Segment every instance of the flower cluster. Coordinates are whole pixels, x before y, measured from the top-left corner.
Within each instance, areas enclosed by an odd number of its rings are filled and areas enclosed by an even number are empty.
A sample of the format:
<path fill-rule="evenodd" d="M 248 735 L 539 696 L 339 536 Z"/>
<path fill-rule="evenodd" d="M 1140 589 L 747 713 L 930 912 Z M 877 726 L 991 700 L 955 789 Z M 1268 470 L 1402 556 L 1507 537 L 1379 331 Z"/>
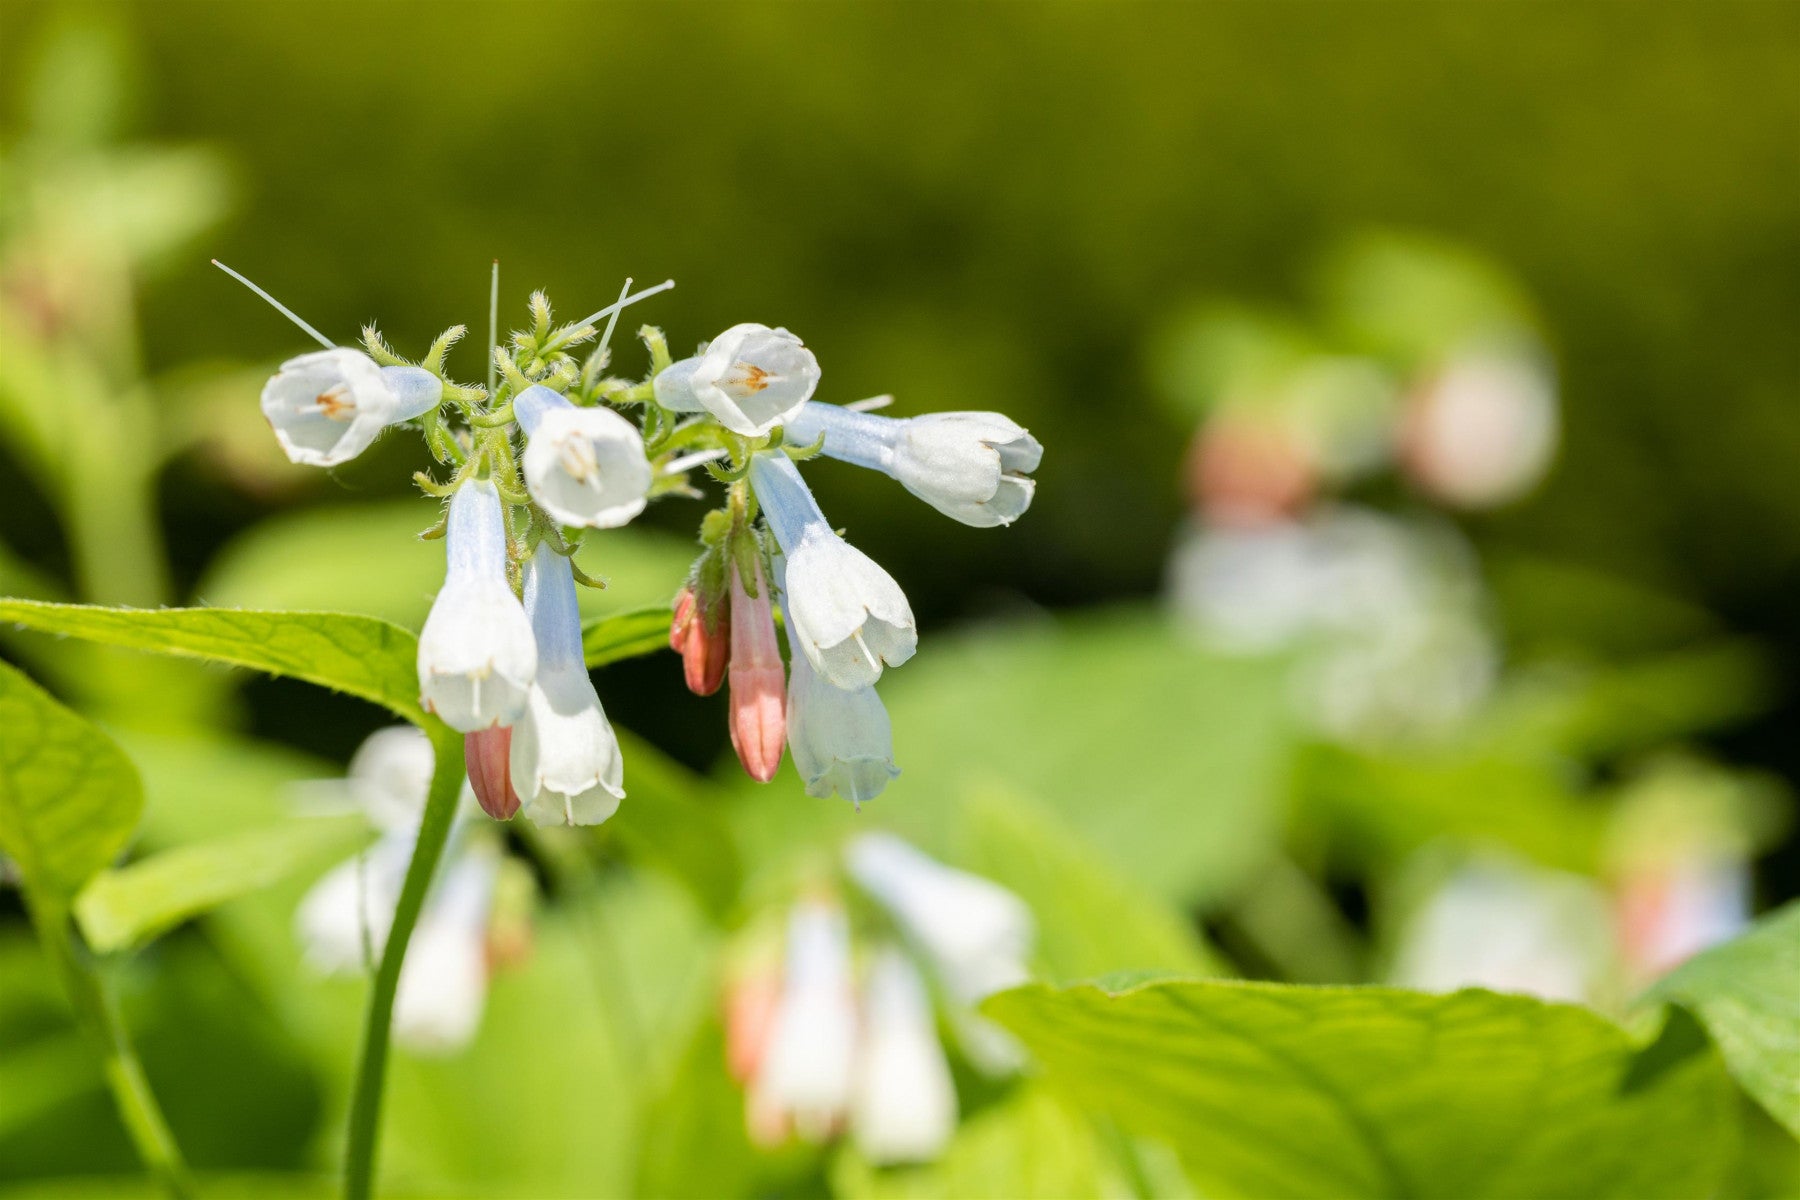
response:
<path fill-rule="evenodd" d="M 391 427 L 416 428 L 449 479 L 417 476 L 420 488 L 445 502 L 444 519 L 425 535 L 446 542 L 446 577 L 419 638 L 420 704 L 466 737 L 468 771 L 481 807 L 498 820 L 522 811 L 536 824 L 596 824 L 613 815 L 625 793 L 618 741 L 587 673 L 576 586 L 591 583 L 571 562 L 585 530 L 622 527 L 659 496 L 699 496 L 689 477 L 699 467 L 726 486 L 725 503 L 701 522 L 701 554 L 675 603 L 671 634 L 690 688 L 705 695 L 729 682 L 731 740 L 749 774 L 766 783 L 788 748 L 810 794 L 871 800 L 895 774 L 888 717 L 873 688 L 883 671 L 912 657 L 918 638 L 912 610 L 896 582 L 827 523 L 795 464 L 819 453 L 884 472 L 943 513 L 978 527 L 1009 524 L 1030 505 L 1041 447 L 1024 429 L 997 413 L 949 413 L 898 419 L 813 401 L 821 373 L 815 355 L 789 330 L 750 323 L 733 326 L 687 359 L 673 360 L 659 329 L 642 328 L 650 370 L 637 382 L 608 375 L 610 337 L 620 309 L 671 284 L 629 295 L 629 282 L 616 303 L 579 321 L 558 325 L 543 294 L 531 297 L 531 326 L 492 348 L 487 387 L 457 384 L 444 373 L 446 356 L 465 329 L 449 329 L 416 364 L 398 357 L 372 326 L 363 330 L 362 349 L 339 348 L 253 286 L 327 348 L 287 361 L 264 388 L 261 408 L 292 461 L 329 468 L 355 458 Z M 787 634 L 786 667 L 776 621 L 777 605 Z"/>
<path fill-rule="evenodd" d="M 1023 901 L 991 881 L 947 867 L 890 834 L 867 834 L 852 840 L 844 856 L 849 877 L 876 906 L 883 929 L 865 939 L 859 956 L 848 911 L 828 892 L 809 896 L 792 907 L 778 951 L 753 946 L 734 973 L 726 996 L 727 1065 L 747 1090 L 746 1115 L 749 1132 L 762 1145 L 777 1145 L 791 1135 L 820 1143 L 847 1127 L 861 1154 L 876 1165 L 926 1161 L 941 1154 L 957 1124 L 958 1100 L 947 1055 L 937 1033 L 932 992 L 941 997 L 963 1057 L 988 1075 L 1009 1072 L 1022 1064 L 1019 1050 L 1005 1033 L 973 1013 L 984 996 L 1026 980 L 1035 924 Z"/>

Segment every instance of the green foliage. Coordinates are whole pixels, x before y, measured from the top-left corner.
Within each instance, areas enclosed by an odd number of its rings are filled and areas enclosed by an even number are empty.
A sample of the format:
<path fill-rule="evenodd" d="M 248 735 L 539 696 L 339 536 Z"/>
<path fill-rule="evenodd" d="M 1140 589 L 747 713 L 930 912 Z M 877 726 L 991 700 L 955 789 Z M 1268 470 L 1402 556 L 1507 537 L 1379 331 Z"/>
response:
<path fill-rule="evenodd" d="M 270 885 L 290 875 L 350 855 L 373 838 L 370 829 L 358 818 L 296 820 L 274 827 L 184 845 L 147 857 L 120 869 L 104 871 L 89 881 L 76 901 L 75 915 L 90 946 L 101 953 L 139 946 L 177 924 L 235 898 Z"/>
<path fill-rule="evenodd" d="M 649 743 L 622 729 L 615 729 L 627 765 L 628 800 L 602 829 L 614 833 L 633 855 L 664 870 L 687 887 L 703 910 L 718 919 L 729 913 L 737 901 L 742 875 L 736 844 L 720 812 L 720 798 L 709 784 L 667 757 Z"/>
<path fill-rule="evenodd" d="M 1382 988 L 1319 988 L 1216 982 L 1163 982 L 1112 995 L 1096 986 L 1019 988 L 990 999 L 984 1010 L 1014 1032 L 1041 1062 L 1050 1080 L 1084 1105 L 1112 1112 L 1128 1128 L 1170 1139 L 1207 1192 L 1224 1196 L 1455 1197 L 1571 1196 L 1637 1198 L 1706 1195 L 1718 1178 L 1733 1139 L 1727 1084 L 1715 1058 L 1704 1049 L 1639 1069 L 1638 1050 L 1623 1031 L 1587 1009 L 1479 991 L 1434 996 Z"/>
<path fill-rule="evenodd" d="M 1162 970 L 1192 975 L 1224 973 L 1222 965 L 1202 942 L 1195 927 L 1170 906 L 1127 875 L 1093 859 L 1080 839 L 1052 813 L 1013 794 L 984 790 L 969 797 L 964 810 L 961 866 L 1009 888 L 1030 906 L 1038 927 L 1037 957 L 1050 980 L 1065 981 L 1091 978 L 1126 969 Z"/>
<path fill-rule="evenodd" d="M 29 896 L 60 910 L 96 872 L 107 866 L 125 847 L 137 825 L 143 805 L 143 791 L 136 771 L 124 753 L 94 725 L 64 707 L 15 669 L 0 662 L 0 777 L 0 849 L 16 863 Z"/>
<path fill-rule="evenodd" d="M 0 620 L 34 629 L 128 648 L 195 658 L 249 668 L 314 683 L 374 702 L 421 726 L 428 720 L 419 706 L 416 667 L 416 640 L 407 630 L 375 618 L 338 613 L 307 613 L 214 609 L 124 609 L 0 599 Z"/>
<path fill-rule="evenodd" d="M 1770 913 L 1740 938 L 1706 951 L 1680 966 L 1651 990 L 1648 997 L 1686 1008 L 1706 1028 L 1736 1080 L 1794 1135 L 1800 1138 L 1800 902 Z"/>
<path fill-rule="evenodd" d="M 583 646 L 586 665 L 592 670 L 621 660 L 653 653 L 668 646 L 669 630 L 673 615 L 670 608 L 665 605 L 636 610 L 585 622 L 583 628 Z"/>

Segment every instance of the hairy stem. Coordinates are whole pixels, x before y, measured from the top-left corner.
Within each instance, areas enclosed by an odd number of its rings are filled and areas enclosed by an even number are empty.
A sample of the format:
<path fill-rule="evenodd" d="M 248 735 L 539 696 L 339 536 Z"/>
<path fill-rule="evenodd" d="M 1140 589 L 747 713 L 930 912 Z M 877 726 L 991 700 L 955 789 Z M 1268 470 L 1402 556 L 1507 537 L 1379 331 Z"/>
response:
<path fill-rule="evenodd" d="M 345 1200 L 366 1200 L 372 1194 L 381 1107 L 394 1004 L 404 957 L 426 895 L 450 833 L 464 778 L 464 738 L 435 720 L 427 727 L 435 752 L 436 765 L 415 848 L 371 990 L 350 1113 L 344 1179 Z"/>

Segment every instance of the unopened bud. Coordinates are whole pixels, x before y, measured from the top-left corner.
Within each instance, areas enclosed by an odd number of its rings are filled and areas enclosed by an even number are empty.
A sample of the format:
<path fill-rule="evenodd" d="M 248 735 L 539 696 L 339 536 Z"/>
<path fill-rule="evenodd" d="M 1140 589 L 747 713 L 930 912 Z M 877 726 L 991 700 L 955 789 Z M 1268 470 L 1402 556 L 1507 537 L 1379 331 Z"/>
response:
<path fill-rule="evenodd" d="M 1215 524 L 1239 527 L 1256 527 L 1271 524 L 1303 511 L 1313 498 L 1318 483 L 1318 467 L 1310 450 L 1289 430 L 1276 423 L 1232 417 L 1216 417 L 1201 428 L 1190 450 L 1187 475 L 1192 502 Z"/>
<path fill-rule="evenodd" d="M 465 734 L 465 760 L 468 777 L 481 807 L 491 817 L 497 820 L 508 820 L 518 811 L 520 800 L 511 783 L 509 765 L 512 731 L 511 726 L 497 726 Z"/>
<path fill-rule="evenodd" d="M 692 693 L 703 696 L 714 694 L 724 682 L 728 660 L 730 633 L 726 620 L 714 618 L 709 629 L 709 615 L 702 607 L 692 589 L 684 588 L 677 598 L 669 645 L 683 657 L 685 682 Z"/>
<path fill-rule="evenodd" d="M 761 783 L 772 780 L 779 766 L 785 742 L 785 700 L 786 682 L 773 620 L 770 590 L 759 564 L 752 560 L 757 594 L 754 598 L 748 595 L 735 562 L 731 565 L 730 700 L 729 728 L 732 744 L 748 774 Z"/>

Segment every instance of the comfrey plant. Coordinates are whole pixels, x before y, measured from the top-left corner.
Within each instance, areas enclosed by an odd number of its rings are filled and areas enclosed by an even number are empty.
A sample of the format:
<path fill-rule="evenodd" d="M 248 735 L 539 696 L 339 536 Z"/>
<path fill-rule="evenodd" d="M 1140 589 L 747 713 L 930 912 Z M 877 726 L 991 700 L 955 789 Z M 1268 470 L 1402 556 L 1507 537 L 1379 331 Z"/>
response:
<path fill-rule="evenodd" d="M 590 581 L 571 562 L 585 530 L 622 527 L 661 496 L 699 497 L 692 473 L 701 468 L 725 487 L 724 503 L 700 522 L 700 553 L 675 603 L 670 635 L 691 690 L 707 695 L 729 682 L 731 741 L 750 776 L 768 782 L 788 748 L 810 795 L 838 794 L 858 805 L 878 795 L 896 774 L 888 716 L 873 688 L 885 669 L 907 662 L 918 644 L 914 616 L 900 585 L 827 522 L 796 465 L 820 453 L 881 471 L 945 514 L 977 528 L 1009 524 L 1029 507 L 1042 448 L 1023 428 L 997 413 L 946 413 L 897 420 L 866 411 L 887 399 L 843 407 L 813 401 L 821 373 L 816 356 L 789 330 L 751 323 L 734 325 L 691 357 L 674 360 L 659 329 L 642 328 L 650 370 L 636 382 L 608 374 L 610 339 L 620 310 L 673 284 L 629 294 L 579 321 L 557 325 L 543 293 L 531 296 L 529 327 L 492 346 L 486 387 L 452 381 L 444 363 L 465 327 L 448 329 L 416 363 L 396 355 L 373 326 L 363 329 L 360 350 L 338 346 L 232 271 L 326 348 L 289 360 L 264 388 L 261 407 L 292 461 L 329 468 L 359 455 L 389 428 L 415 429 L 448 477 L 417 476 L 419 488 L 445 502 L 444 520 L 423 535 L 446 542 L 447 574 L 419 639 L 420 705 L 465 736 L 468 773 L 482 809 L 502 821 L 522 810 L 536 824 L 596 825 L 614 814 L 626 791 L 618 740 L 586 673 L 575 588 Z M 776 608 L 788 642 L 784 666 Z"/>

